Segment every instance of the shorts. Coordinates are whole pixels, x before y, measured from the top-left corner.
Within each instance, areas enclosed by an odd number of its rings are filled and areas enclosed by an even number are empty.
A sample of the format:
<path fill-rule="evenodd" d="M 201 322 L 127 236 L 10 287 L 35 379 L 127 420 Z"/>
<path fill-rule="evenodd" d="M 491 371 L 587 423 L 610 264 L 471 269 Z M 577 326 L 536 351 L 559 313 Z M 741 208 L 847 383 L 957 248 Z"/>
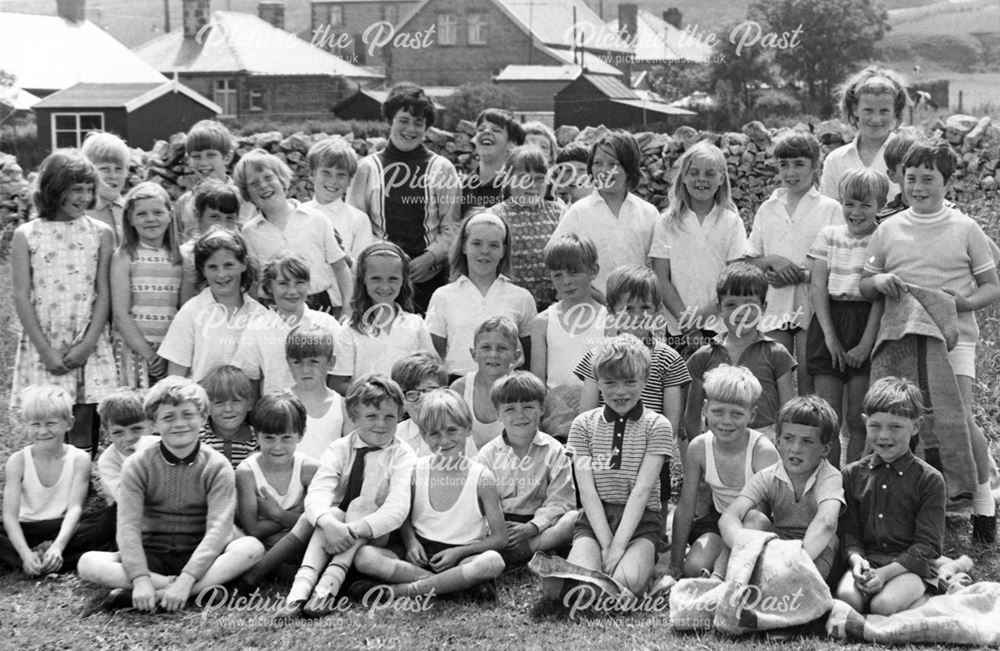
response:
<path fill-rule="evenodd" d="M 150 572 L 166 576 L 175 576 L 180 574 L 188 562 L 192 554 L 201 542 L 204 536 L 195 534 L 156 534 L 158 535 L 145 537 L 143 541 L 143 548 L 146 558 L 147 565 Z"/>
<path fill-rule="evenodd" d="M 460 545 L 443 543 L 427 539 L 417 534 L 415 534 L 417 540 L 423 548 L 426 556 L 429 559 L 436 554 L 442 551 L 462 546 Z M 391 551 L 400 559 L 406 559 L 407 551 L 404 543 L 401 537 L 397 539 L 392 539 L 385 548 Z"/>
<path fill-rule="evenodd" d="M 813 561 L 822 578 L 826 580 L 829 576 L 837 557 L 838 542 L 836 537 Z M 780 539 L 785 540 L 801 540 L 801 538 L 784 534 L 780 531 L 776 531 Z"/>
<path fill-rule="evenodd" d="M 664 521 L 662 513 L 658 511 L 645 510 L 642 515 L 631 537 L 630 542 L 641 539 L 649 540 L 656 549 L 664 532 Z M 581 538 L 598 539 L 587 519 L 586 512 L 582 508 L 575 524 L 573 538 L 574 542 Z M 616 532 L 626 505 L 610 504 L 601 502 L 611 531 Z"/>
<path fill-rule="evenodd" d="M 718 525 L 721 515 L 715 508 L 714 503 L 710 511 L 706 514 L 693 520 L 687 543 L 690 545 L 703 535 L 711 533 L 721 536 Z"/>
<path fill-rule="evenodd" d="M 531 522 L 534 518 L 534 514 L 521 515 L 523 514 L 512 514 L 504 513 L 504 518 L 506 522 L 516 523 L 523 524 Z"/>
<path fill-rule="evenodd" d="M 306 296 L 306 304 L 309 309 L 330 314 L 334 308 L 329 293 L 326 291 L 322 291 Z"/>
<path fill-rule="evenodd" d="M 954 348 L 948 353 L 954 376 L 966 376 L 974 379 L 976 377 L 975 368 L 976 347 L 975 343 L 970 343 L 958 342 Z"/>
<path fill-rule="evenodd" d="M 870 373 L 870 359 L 860 367 L 849 367 L 843 371 L 834 368 L 832 357 L 826 345 L 824 334 L 817 317 L 814 316 L 809 326 L 806 343 L 807 357 L 806 369 L 810 376 L 824 375 L 835 377 L 845 384 L 854 376 L 868 377 Z M 846 352 L 860 343 L 865 331 L 872 304 L 866 301 L 843 301 L 830 299 L 830 310 L 835 332 Z"/>

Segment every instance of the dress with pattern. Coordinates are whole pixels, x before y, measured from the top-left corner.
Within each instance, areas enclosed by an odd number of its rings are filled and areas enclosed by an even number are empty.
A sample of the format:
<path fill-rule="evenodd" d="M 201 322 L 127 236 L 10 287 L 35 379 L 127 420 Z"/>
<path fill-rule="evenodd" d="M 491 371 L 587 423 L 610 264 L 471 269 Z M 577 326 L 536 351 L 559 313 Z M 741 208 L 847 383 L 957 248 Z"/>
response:
<path fill-rule="evenodd" d="M 169 251 L 139 243 L 136 248 L 136 254 L 129 265 L 131 298 L 130 315 L 145 339 L 156 350 L 166 334 L 170 324 L 179 309 L 180 288 L 182 279 L 182 266 L 172 261 Z M 146 389 L 150 387 L 149 367 L 146 361 L 128 346 L 116 331 L 114 338 L 115 351 L 122 383 L 133 388 Z"/>
<path fill-rule="evenodd" d="M 54 349 L 65 352 L 81 340 L 90 324 L 97 295 L 96 284 L 103 224 L 85 216 L 72 221 L 64 222 L 36 218 L 19 227 L 26 237 L 30 256 L 31 278 L 31 303 L 43 334 Z M 68 392 L 75 404 L 97 403 L 118 386 L 117 370 L 106 326 L 93 353 L 82 367 L 60 376 L 48 373 L 39 353 L 26 334 L 22 332 L 16 353 L 12 403 L 17 403 L 21 390 L 33 384 L 47 384 L 59 386 Z"/>

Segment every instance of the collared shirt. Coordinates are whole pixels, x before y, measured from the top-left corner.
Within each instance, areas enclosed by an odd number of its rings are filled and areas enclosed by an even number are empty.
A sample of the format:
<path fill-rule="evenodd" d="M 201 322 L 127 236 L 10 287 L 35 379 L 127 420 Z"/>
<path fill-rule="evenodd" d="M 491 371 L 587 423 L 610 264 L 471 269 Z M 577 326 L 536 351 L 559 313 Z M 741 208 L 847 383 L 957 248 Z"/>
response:
<path fill-rule="evenodd" d="M 747 245 L 747 236 L 744 224 L 739 214 L 717 204 L 701 221 L 692 210 L 685 209 L 679 218 L 670 218 L 665 214 L 660 216 L 654 228 L 649 256 L 654 259 L 670 260 L 670 280 L 687 309 L 701 309 L 717 303 L 716 281 L 728 262 L 745 256 Z M 714 326 L 717 332 L 725 329 L 720 322 Z M 672 332 L 677 335 L 676 323 L 671 323 Z"/>
<path fill-rule="evenodd" d="M 335 343 L 336 358 L 331 374 L 339 376 L 356 378 L 364 374 L 375 373 L 390 375 L 393 364 L 401 358 L 416 352 L 423 352 L 437 356 L 427 327 L 423 319 L 417 315 L 404 311 L 397 304 L 395 316 L 389 328 L 380 328 L 377 332 L 366 334 L 347 324 L 341 328 Z"/>
<path fill-rule="evenodd" d="M 598 252 L 599 271 L 591 285 L 604 293 L 608 276 L 612 270 L 623 265 L 646 265 L 651 245 L 654 227 L 659 216 L 657 209 L 651 204 L 631 193 L 627 194 L 616 217 L 599 192 L 595 191 L 570 206 L 562 217 L 549 242 L 566 233 L 572 233 L 590 238 L 595 244 Z"/>
<path fill-rule="evenodd" d="M 760 471 L 749 479 L 740 492 L 740 496 L 750 499 L 755 507 L 770 518 L 779 537 L 783 539 L 802 539 L 815 516 L 821 503 L 828 500 L 835 500 L 843 506 L 845 502 L 841 473 L 824 458 L 807 480 L 801 497 L 796 500 L 794 487 L 781 461 Z"/>
<path fill-rule="evenodd" d="M 303 256 L 310 271 L 309 294 L 330 291 L 332 300 L 340 298 L 340 290 L 331 266 L 345 258 L 345 253 L 336 240 L 332 224 L 323 214 L 317 211 L 297 206 L 289 215 L 284 228 L 280 228 L 260 214 L 244 225 L 241 231 L 250 255 L 261 267 L 268 259 L 284 251 L 294 251 Z M 337 305 L 343 304 L 335 301 Z"/>
<path fill-rule="evenodd" d="M 196 441 L 195 445 L 190 454 L 182 458 L 175 455 L 161 440 L 159 443 L 159 451 L 166 462 L 170 465 L 191 465 L 197 460 L 200 447 L 200 441 Z"/>
<path fill-rule="evenodd" d="M 211 447 L 227 458 L 235 470 L 240 463 L 252 454 L 260 450 L 255 430 L 245 422 L 240 429 L 246 427 L 246 436 L 243 441 L 235 438 L 226 439 L 217 435 L 211 423 L 211 419 L 207 419 L 205 424 L 199 434 L 200 441 Z"/>
<path fill-rule="evenodd" d="M 647 455 L 671 456 L 672 425 L 663 416 L 643 407 L 641 401 L 627 414 L 621 416 L 606 406 L 585 412 L 576 417 L 571 426 L 566 448 L 576 464 L 581 457 L 588 457 L 597 492 L 603 503 L 625 505 L 635 485 L 641 464 Z M 659 475 L 646 501 L 646 510 L 661 511 Z"/>
<path fill-rule="evenodd" d="M 125 202 L 123 196 L 119 195 L 109 202 L 98 197 L 95 208 L 87 212 L 91 217 L 103 222 L 112 227 L 116 248 L 122 244 L 124 236 L 124 212 Z"/>
<path fill-rule="evenodd" d="M 484 295 L 467 276 L 461 275 L 454 281 L 436 290 L 429 301 L 426 322 L 430 334 L 447 339 L 446 367 L 449 374 L 462 375 L 478 369 L 470 354 L 474 339 L 474 333 L 479 324 L 491 316 L 507 316 L 517 325 L 520 337 L 529 336 L 531 324 L 537 313 L 535 301 L 530 292 L 514 284 L 505 276 L 500 274 Z"/>
<path fill-rule="evenodd" d="M 799 200 L 793 214 L 788 213 L 785 201 L 787 190 L 779 187 L 757 210 L 748 242 L 747 255 L 753 257 L 779 255 L 800 266 L 806 265 L 806 254 L 821 229 L 826 226 L 844 224 L 843 210 L 840 204 L 812 188 Z M 785 322 L 803 328 L 807 328 L 811 317 L 810 283 L 803 282 L 778 288 L 769 286 L 765 318 L 774 323 L 765 329 L 776 329 Z"/>
<path fill-rule="evenodd" d="M 240 338 L 249 324 L 255 319 L 266 313 L 266 308 L 248 295 L 243 296 L 243 305 L 232 316 L 228 315 L 227 308 L 215 300 L 210 288 L 207 287 L 182 306 L 174 318 L 157 352 L 162 357 L 168 361 L 189 368 L 189 376 L 197 382 L 215 368 L 230 363 L 238 347 Z"/>
<path fill-rule="evenodd" d="M 888 138 L 883 143 L 873 160 L 870 166 L 866 166 L 862 160 L 858 148 L 860 134 L 851 142 L 829 152 L 823 162 L 823 169 L 819 189 L 821 193 L 839 202 L 840 200 L 839 185 L 845 173 L 851 170 L 869 167 L 886 175 L 888 171 L 884 158 L 884 153 Z M 895 183 L 890 182 L 887 196 L 893 196 L 901 190 Z"/>
<path fill-rule="evenodd" d="M 544 432 L 537 431 L 524 457 L 519 457 L 507 440 L 506 432 L 489 442 L 479 451 L 476 460 L 492 470 L 497 482 L 502 510 L 506 514 L 533 516 L 530 522 L 541 532 L 555 524 L 565 513 L 574 508 L 575 500 L 575 491 L 570 460 L 562 444 Z"/>
<path fill-rule="evenodd" d="M 780 404 L 778 392 L 777 380 L 797 367 L 795 360 L 785 347 L 769 337 L 759 333 L 757 340 L 745 349 L 738 360 L 733 361 L 724 345 L 726 335 L 718 335 L 692 355 L 687 364 L 691 377 L 701 380 L 707 371 L 723 364 L 743 366 L 752 372 L 761 384 L 762 392 L 756 404 L 757 414 L 750 426 L 755 429 L 766 427 L 775 423 Z"/>
<path fill-rule="evenodd" d="M 866 301 L 860 292 L 860 285 L 867 249 L 872 233 L 859 237 L 852 235 L 846 225 L 835 225 L 822 228 L 807 253 L 808 258 L 822 261 L 826 264 L 828 273 L 827 292 L 832 299 L 843 301 Z"/>
<path fill-rule="evenodd" d="M 366 247 L 375 242 L 371 221 L 365 213 L 347 203 L 342 199 L 327 203 L 320 203 L 315 198 L 302 204 L 302 208 L 315 210 L 327 217 L 342 241 L 342 249 L 355 260 Z"/>
<path fill-rule="evenodd" d="M 858 553 L 865 557 L 869 554 L 891 556 L 907 570 L 925 578 L 933 576 L 932 562 L 942 554 L 945 525 L 945 485 L 941 473 L 909 452 L 889 464 L 885 463 L 874 453 L 844 467 L 843 480 L 846 497 L 846 509 L 841 516 L 838 529 L 846 554 Z"/>
<path fill-rule="evenodd" d="M 97 463 L 99 477 L 102 491 L 108 504 L 116 504 L 120 484 L 122 467 L 127 457 L 123 455 L 115 445 L 109 445 L 100 456 Z M 160 442 L 160 437 L 155 435 L 144 435 L 139 437 L 134 446 L 134 453 L 141 451 Z"/>
<path fill-rule="evenodd" d="M 267 311 L 249 325 L 242 335 L 231 364 L 244 370 L 252 380 L 263 380 L 261 391 L 261 395 L 290 388 L 295 382 L 290 370 L 285 353 L 286 338 L 293 326 L 285 321 L 277 312 Z M 296 325 L 325 328 L 335 339 L 340 334 L 342 327 L 332 315 L 305 307 Z M 336 356 L 341 354 L 338 348 Z"/>
<path fill-rule="evenodd" d="M 368 453 L 365 458 L 365 471 L 363 484 L 358 500 L 365 500 L 366 504 L 375 509 L 361 519 L 371 528 L 373 539 L 399 529 L 409 512 L 411 496 L 411 480 L 416 459 L 414 452 L 409 446 L 395 438 L 382 449 Z M 313 526 L 321 516 L 339 506 L 345 497 L 351 467 L 359 448 L 369 447 L 356 431 L 333 442 L 320 457 L 319 467 L 310 485 L 304 501 L 305 516 Z"/>

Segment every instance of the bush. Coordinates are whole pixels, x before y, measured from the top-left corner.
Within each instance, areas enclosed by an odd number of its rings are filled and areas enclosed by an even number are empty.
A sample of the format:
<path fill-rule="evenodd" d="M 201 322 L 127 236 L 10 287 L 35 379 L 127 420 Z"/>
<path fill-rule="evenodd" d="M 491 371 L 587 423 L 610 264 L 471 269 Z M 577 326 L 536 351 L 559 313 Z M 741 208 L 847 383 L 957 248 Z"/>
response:
<path fill-rule="evenodd" d="M 476 116 L 484 109 L 492 107 L 505 107 L 513 105 L 518 96 L 513 91 L 490 83 L 481 84 L 463 84 L 451 95 L 438 99 L 438 103 L 444 106 L 446 110 L 439 123 L 434 126 L 447 130 L 454 130 L 461 119 L 475 120 Z"/>
<path fill-rule="evenodd" d="M 38 146 L 37 133 L 37 126 L 33 119 L 25 122 L 5 125 L 0 129 L 0 152 L 12 154 L 17 158 L 20 166 L 26 171 L 37 168 L 45 156 Z"/>
<path fill-rule="evenodd" d="M 802 104 L 798 99 L 789 93 L 777 90 L 768 90 L 760 93 L 754 102 L 753 108 L 755 113 L 759 116 L 775 116 L 786 117 L 798 115 L 802 112 Z"/>

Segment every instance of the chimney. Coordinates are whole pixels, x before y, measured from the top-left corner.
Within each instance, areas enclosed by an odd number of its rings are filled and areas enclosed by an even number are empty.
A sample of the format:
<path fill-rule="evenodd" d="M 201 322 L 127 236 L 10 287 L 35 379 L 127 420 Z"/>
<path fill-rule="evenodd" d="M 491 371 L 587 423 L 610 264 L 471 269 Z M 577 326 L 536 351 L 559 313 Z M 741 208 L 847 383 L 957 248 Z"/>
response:
<path fill-rule="evenodd" d="M 191 39 L 196 38 L 201 30 L 209 24 L 211 16 L 210 0 L 182 0 L 182 14 L 183 34 L 185 39 Z"/>
<path fill-rule="evenodd" d="M 57 8 L 57 15 L 67 21 L 72 22 L 82 22 L 86 19 L 85 14 L 86 5 L 85 0 L 56 0 Z"/>
<path fill-rule="evenodd" d="M 285 3 L 281 0 L 260 0 L 258 7 L 258 17 L 279 29 L 285 29 Z"/>
<path fill-rule="evenodd" d="M 682 13 L 680 9 L 676 7 L 672 7 L 669 9 L 662 12 L 662 17 L 663 21 L 678 29 L 683 29 L 682 24 Z"/>
<path fill-rule="evenodd" d="M 618 31 L 622 38 L 630 43 L 636 38 L 637 28 L 637 19 L 638 5 L 631 3 L 623 3 L 618 6 Z"/>

